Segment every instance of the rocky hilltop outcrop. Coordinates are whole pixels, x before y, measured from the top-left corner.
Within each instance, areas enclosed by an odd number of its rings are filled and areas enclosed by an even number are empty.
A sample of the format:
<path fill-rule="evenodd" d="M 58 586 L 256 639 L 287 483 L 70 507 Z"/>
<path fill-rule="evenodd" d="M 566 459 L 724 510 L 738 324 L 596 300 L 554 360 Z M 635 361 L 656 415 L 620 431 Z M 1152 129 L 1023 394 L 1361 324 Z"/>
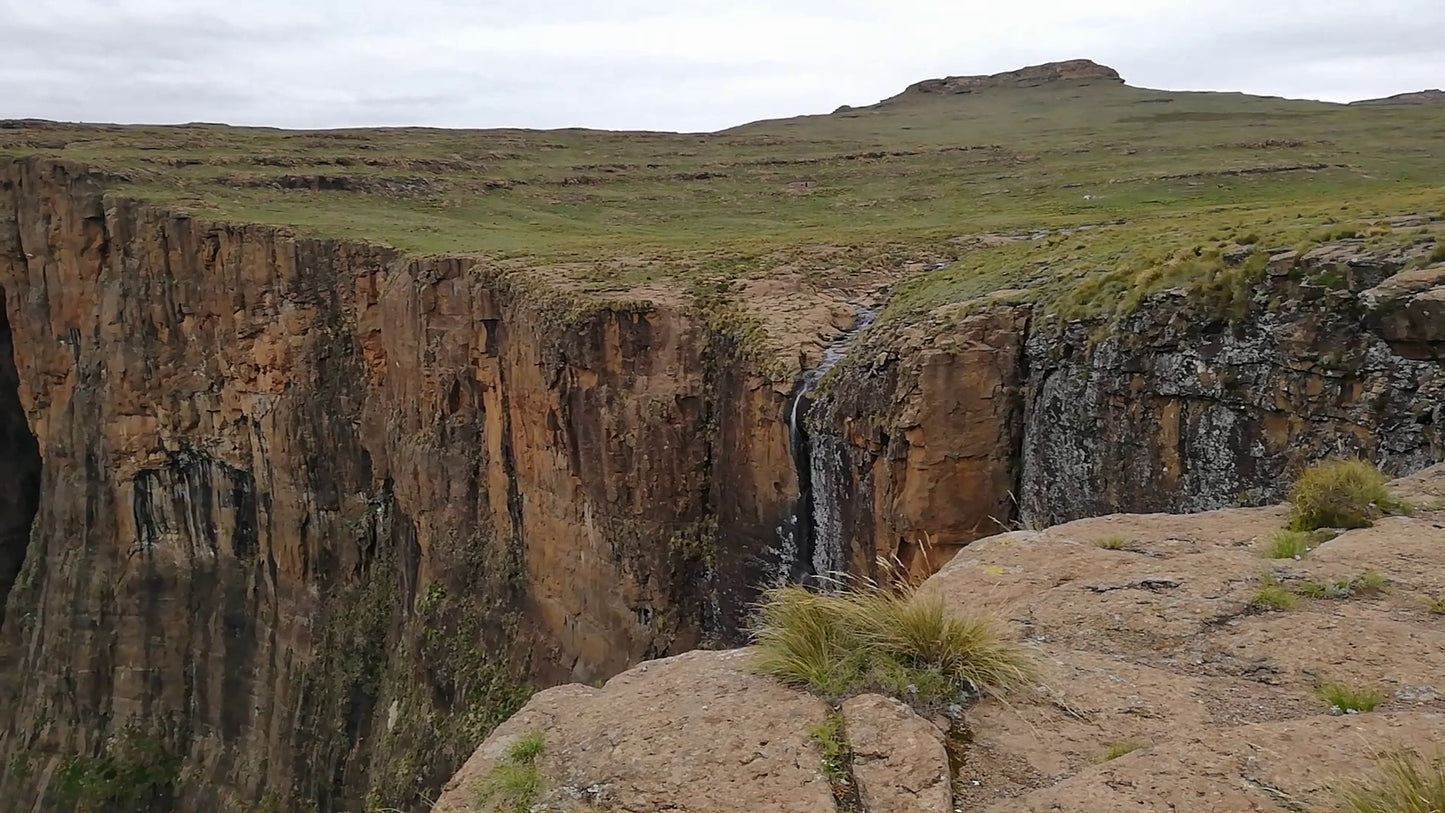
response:
<path fill-rule="evenodd" d="M 1115 69 L 1086 59 L 1075 59 L 1025 67 L 1020 69 L 985 75 L 954 76 L 920 81 L 907 87 L 902 95 L 931 94 L 965 94 L 985 89 L 1036 87 L 1057 82 L 1089 82 L 1123 83 L 1123 79 Z"/>
<path fill-rule="evenodd" d="M 1445 630 L 1439 616 L 1445 577 L 1445 466 L 1391 484 L 1420 510 L 1334 536 L 1298 559 L 1264 559 L 1259 550 L 1288 520 L 1282 507 L 1222 510 L 1188 515 L 1116 515 L 988 537 L 966 548 L 922 587 L 962 614 L 991 607 L 1035 653 L 1042 669 L 1035 688 L 1005 700 L 984 700 L 964 711 L 964 730 L 948 719 L 928 720 L 893 699 L 865 694 L 841 703 L 843 745 L 845 776 L 828 780 L 818 731 L 832 711 L 823 701 L 749 672 L 746 651 L 699 652 L 639 665 L 599 687 L 566 686 L 543 691 L 485 742 L 448 786 L 435 809 L 449 813 L 491 810 L 481 793 L 520 737 L 538 742 L 533 810 L 724 811 L 997 811 L 1206 810 L 1224 813 L 1329 809 L 1341 784 L 1368 777 L 1376 756 L 1410 748 L 1429 754 L 1445 737 Z M 1320 690 L 1331 683 L 1377 697 L 1373 710 L 1344 712 Z M 1285 609 L 1262 604 L 1259 589 L 1272 580 L 1296 600 Z M 836 798 L 829 784 L 857 791 Z"/>
<path fill-rule="evenodd" d="M 1420 91 L 1403 93 L 1381 98 L 1361 100 L 1349 103 L 1353 105 L 1445 105 L 1445 91 L 1438 89 L 1427 89 Z"/>

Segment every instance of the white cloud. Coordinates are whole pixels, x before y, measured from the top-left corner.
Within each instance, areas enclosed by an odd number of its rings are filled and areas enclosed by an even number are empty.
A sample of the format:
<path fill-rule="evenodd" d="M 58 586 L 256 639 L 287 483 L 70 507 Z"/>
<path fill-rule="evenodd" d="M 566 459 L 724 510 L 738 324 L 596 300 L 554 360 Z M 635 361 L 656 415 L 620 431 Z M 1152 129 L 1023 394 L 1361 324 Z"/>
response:
<path fill-rule="evenodd" d="M 1091 4 L 1046 0 L 1024 4 L 881 0 L 697 0 L 693 2 L 545 0 L 251 0 L 242 3 L 213 0 L 0 0 L 0 116 L 132 122 L 216 121 L 301 127 L 420 124 L 444 126 L 578 126 L 699 130 L 876 101 L 921 78 L 996 71 L 1057 59 L 1089 57 L 1119 69 L 1132 84 L 1180 89 L 1223 89 L 1296 97 L 1347 100 L 1445 84 L 1445 5 L 1435 0 L 1383 0 L 1367 8 L 1342 0 L 1186 3 L 1169 0 L 1104 0 Z"/>

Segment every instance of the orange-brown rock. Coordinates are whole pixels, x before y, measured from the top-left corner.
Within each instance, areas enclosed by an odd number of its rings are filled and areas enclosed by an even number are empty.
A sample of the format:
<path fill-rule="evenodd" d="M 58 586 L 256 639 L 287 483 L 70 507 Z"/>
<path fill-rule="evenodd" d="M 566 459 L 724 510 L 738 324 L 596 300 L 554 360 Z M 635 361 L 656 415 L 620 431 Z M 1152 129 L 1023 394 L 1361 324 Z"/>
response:
<path fill-rule="evenodd" d="M 829 482 L 814 483 L 815 499 L 837 501 L 819 513 L 834 512 L 841 518 L 832 542 L 850 551 L 855 571 L 871 572 L 876 556 L 896 557 L 924 576 L 948 560 L 960 546 L 995 532 L 1012 518 L 1024 404 L 1022 356 L 1028 321 L 1027 309 L 1006 308 L 968 317 L 950 331 L 931 335 L 912 330 L 885 347 L 873 342 L 859 349 L 853 363 L 820 406 L 815 444 L 830 434 L 842 440 L 831 449 Z"/>
<path fill-rule="evenodd" d="M 9 477 L 0 502 L 0 569 L 20 570 L 3 633 L 0 774 L 13 794 L 58 804 L 72 782 L 58 773 L 99 774 L 132 757 L 175 767 L 143 791 L 147 799 L 183 810 L 233 808 L 351 810 L 367 797 L 398 807 L 418 804 L 520 700 L 526 684 L 605 678 L 640 660 L 693 648 L 707 636 L 734 636 L 764 568 L 767 538 L 794 491 L 781 395 L 764 384 L 727 338 L 680 309 L 653 303 L 606 303 L 578 312 L 471 260 L 404 260 L 386 248 L 297 237 L 279 228 L 211 223 L 110 196 L 80 167 L 25 159 L 0 164 L 0 283 L 7 317 L 0 338 L 0 471 Z M 28 483 L 36 476 L 35 439 L 42 459 L 39 511 Z"/>

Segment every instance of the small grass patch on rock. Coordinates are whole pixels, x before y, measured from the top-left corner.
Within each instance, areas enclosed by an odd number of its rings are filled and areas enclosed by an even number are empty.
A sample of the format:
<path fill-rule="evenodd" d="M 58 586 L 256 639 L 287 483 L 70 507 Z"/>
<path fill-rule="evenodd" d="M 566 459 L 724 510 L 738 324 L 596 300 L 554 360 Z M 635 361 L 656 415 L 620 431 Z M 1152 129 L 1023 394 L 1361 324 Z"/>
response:
<path fill-rule="evenodd" d="M 854 582 L 833 593 L 815 593 L 795 584 L 767 590 L 758 608 L 753 633 L 752 667 L 758 672 L 833 699 L 875 690 L 922 708 L 987 693 L 998 694 L 1026 685 L 1035 673 L 1031 656 L 1024 647 L 1005 640 L 998 625 L 988 617 L 958 617 L 947 614 L 941 598 L 918 595 L 912 587 L 884 587 L 868 582 Z"/>
<path fill-rule="evenodd" d="M 1351 579 L 1322 582 L 1307 580 L 1301 581 L 1293 586 L 1293 592 L 1302 597 L 1318 599 L 1346 599 L 1359 596 L 1379 595 L 1389 591 L 1389 579 L 1376 571 L 1367 571 Z"/>
<path fill-rule="evenodd" d="M 1289 498 L 1292 505 L 1292 513 L 1289 528 L 1295 531 L 1310 531 L 1321 528 L 1362 528 L 1371 526 L 1373 516 L 1382 513 L 1407 513 L 1409 508 L 1408 504 L 1391 496 L 1386 488 L 1387 477 L 1368 461 L 1337 459 L 1315 464 L 1304 470 L 1291 488 Z"/>
<path fill-rule="evenodd" d="M 1121 536 L 1111 536 L 1095 540 L 1094 544 L 1101 549 L 1114 551 L 1123 550 L 1128 546 L 1129 540 Z"/>
<path fill-rule="evenodd" d="M 1293 530 L 1280 530 L 1262 547 L 1262 553 L 1266 558 L 1277 559 L 1300 559 L 1310 550 L 1310 543 L 1313 537 L 1309 532 Z"/>
<path fill-rule="evenodd" d="M 1266 575 L 1260 579 L 1260 585 L 1251 599 L 1250 606 L 1264 610 L 1288 610 L 1295 606 L 1296 600 L 1295 595 L 1289 590 L 1280 585 L 1277 579 L 1272 575 Z"/>
<path fill-rule="evenodd" d="M 1320 699 L 1328 704 L 1333 712 L 1347 714 L 1374 711 L 1384 699 L 1383 693 L 1377 689 L 1369 688 L 1357 688 L 1337 682 L 1324 682 L 1317 687 L 1316 692 Z"/>
<path fill-rule="evenodd" d="M 1130 741 L 1109 743 L 1101 761 L 1111 761 L 1118 758 L 1138 750 L 1144 747 L 1142 743 Z"/>
<path fill-rule="evenodd" d="M 1427 597 L 1425 604 L 1426 610 L 1432 614 L 1445 616 L 1445 594 Z"/>
<path fill-rule="evenodd" d="M 478 793 L 483 809 L 499 811 L 503 813 L 528 813 L 535 803 L 543 788 L 543 780 L 535 763 L 537 759 L 545 749 L 545 737 L 541 731 L 531 731 L 520 736 L 504 751 L 504 761 L 495 767 L 482 781 Z"/>
<path fill-rule="evenodd" d="M 1445 810 L 1445 755 L 1428 760 L 1414 752 L 1403 752 L 1386 756 L 1380 759 L 1380 769 L 1375 777 L 1345 789 L 1341 795 L 1341 805 L 1336 809 L 1347 813 L 1440 813 Z"/>
<path fill-rule="evenodd" d="M 824 772 L 833 783 L 846 782 L 848 778 L 847 761 L 849 750 L 844 731 L 844 716 L 839 712 L 834 712 L 823 722 L 809 730 L 810 736 L 822 752 Z"/>

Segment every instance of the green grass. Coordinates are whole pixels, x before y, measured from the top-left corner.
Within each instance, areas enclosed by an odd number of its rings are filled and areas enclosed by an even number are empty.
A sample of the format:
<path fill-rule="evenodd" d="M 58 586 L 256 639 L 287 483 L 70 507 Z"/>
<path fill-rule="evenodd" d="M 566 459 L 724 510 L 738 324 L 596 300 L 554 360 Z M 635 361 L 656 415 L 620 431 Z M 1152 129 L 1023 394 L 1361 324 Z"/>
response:
<path fill-rule="evenodd" d="M 1425 602 L 1425 607 L 1428 612 L 1435 615 L 1445 615 L 1445 594 L 1428 597 Z"/>
<path fill-rule="evenodd" d="M 1027 685 L 1033 674 L 1033 662 L 1025 649 L 1003 639 L 997 624 L 985 617 L 956 617 L 946 614 L 941 598 L 920 596 L 910 588 L 885 588 L 865 583 L 855 583 L 835 593 L 814 593 L 796 585 L 770 589 L 761 600 L 753 628 L 752 668 L 758 672 L 833 699 L 868 691 L 879 691 L 922 707 L 935 702 L 960 700 L 977 693 L 1002 693 Z"/>
<path fill-rule="evenodd" d="M 1129 544 L 1129 540 L 1121 536 L 1111 536 L 1104 538 L 1095 540 L 1094 544 L 1101 549 L 1115 551 L 1126 549 Z"/>
<path fill-rule="evenodd" d="M 1108 744 L 1101 761 L 1111 761 L 1118 758 L 1138 750 L 1145 746 L 1141 743 L 1130 741 L 1122 741 Z"/>
<path fill-rule="evenodd" d="M 1376 571 L 1367 571 L 1351 579 L 1322 582 L 1303 580 L 1293 585 L 1291 589 L 1299 596 L 1316 599 L 1346 599 L 1361 596 L 1382 594 L 1388 592 L 1390 583 L 1389 579 Z"/>
<path fill-rule="evenodd" d="M 1364 689 L 1327 681 L 1316 688 L 1317 696 L 1331 708 L 1343 713 L 1372 712 L 1384 701 L 1384 695 L 1380 690 L 1371 688 Z"/>
<path fill-rule="evenodd" d="M 1262 553 L 1266 558 L 1277 559 L 1295 559 L 1302 558 L 1311 548 L 1312 535 L 1308 532 L 1302 531 L 1281 530 L 1276 533 L 1262 549 Z"/>
<path fill-rule="evenodd" d="M 1269 252 L 1359 233 L 1362 250 L 1431 239 L 1384 223 L 1387 217 L 1445 210 L 1437 169 L 1445 158 L 1434 110 L 1404 106 L 1355 107 L 1234 94 L 1158 91 L 1111 84 L 1063 82 L 1035 88 L 989 90 L 963 95 L 914 95 L 839 114 L 760 122 L 712 134 L 497 130 L 378 129 L 299 131 L 196 125 L 174 127 L 36 124 L 0 129 L 0 156 L 42 155 L 84 162 L 108 173 L 113 193 L 180 209 L 206 221 L 274 223 L 310 235 L 379 241 L 411 253 L 474 254 L 521 274 L 541 267 L 570 279 L 579 291 L 622 292 L 650 283 L 769 274 L 786 265 L 812 280 L 942 261 L 952 265 L 916 275 L 898 288 L 888 311 L 898 317 L 1012 288 L 1065 314 L 1127 312 L 1154 292 L 1177 286 L 1192 289 L 1227 313 L 1248 300 Z M 1231 251 L 1259 250 L 1234 266 Z"/>
<path fill-rule="evenodd" d="M 1388 578 L 1376 571 L 1370 570 L 1363 573 L 1353 579 L 1351 583 L 1352 592 L 1356 594 L 1379 594 L 1388 592 L 1390 583 Z"/>
<path fill-rule="evenodd" d="M 543 789 L 544 781 L 536 764 L 537 759 L 545 749 L 545 735 L 539 731 L 531 731 L 521 735 L 505 749 L 503 761 L 494 767 L 481 782 L 477 791 L 478 800 L 484 808 L 502 813 L 529 813 Z"/>
<path fill-rule="evenodd" d="M 1294 482 L 1288 497 L 1292 507 L 1290 530 L 1309 531 L 1321 528 L 1369 528 L 1376 513 L 1404 513 L 1409 511 L 1409 505 L 1391 496 L 1386 488 L 1387 478 L 1372 464 L 1364 460 L 1336 459 L 1315 464 L 1305 469 Z"/>
<path fill-rule="evenodd" d="M 545 735 L 540 731 L 529 731 L 516 739 L 505 751 L 505 759 L 509 762 L 519 765 L 529 765 L 534 764 L 537 758 L 545 749 Z"/>
<path fill-rule="evenodd" d="M 848 777 L 847 763 L 850 755 L 850 748 L 847 742 L 844 724 L 844 716 L 838 712 L 833 712 L 825 721 L 810 729 L 810 737 L 820 748 L 824 773 L 828 776 L 831 782 L 836 783 L 847 781 Z"/>
<path fill-rule="evenodd" d="M 1279 584 L 1278 579 L 1272 575 L 1261 576 L 1259 586 L 1251 598 L 1250 605 L 1256 608 L 1266 610 L 1289 610 L 1295 606 L 1296 600 L 1294 593 Z"/>
<path fill-rule="evenodd" d="M 1357 783 L 1343 790 L 1340 795 L 1340 803 L 1336 810 L 1342 813 L 1445 813 L 1445 755 L 1428 760 L 1415 752 L 1402 752 L 1379 758 L 1380 766 L 1374 777 Z"/>

